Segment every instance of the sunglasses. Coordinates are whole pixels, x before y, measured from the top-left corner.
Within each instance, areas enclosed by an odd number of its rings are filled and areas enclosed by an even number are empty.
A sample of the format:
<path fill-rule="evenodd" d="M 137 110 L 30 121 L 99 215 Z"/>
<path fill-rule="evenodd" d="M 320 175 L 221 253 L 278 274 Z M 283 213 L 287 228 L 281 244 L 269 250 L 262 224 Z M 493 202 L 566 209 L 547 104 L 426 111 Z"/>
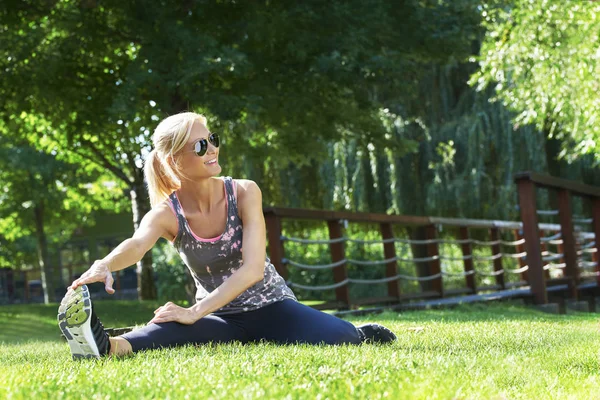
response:
<path fill-rule="evenodd" d="M 219 134 L 215 133 L 210 133 L 208 138 L 204 138 L 197 141 L 194 145 L 194 153 L 198 156 L 204 156 L 207 151 L 209 142 L 216 148 L 218 148 L 220 144 L 220 139 Z"/>

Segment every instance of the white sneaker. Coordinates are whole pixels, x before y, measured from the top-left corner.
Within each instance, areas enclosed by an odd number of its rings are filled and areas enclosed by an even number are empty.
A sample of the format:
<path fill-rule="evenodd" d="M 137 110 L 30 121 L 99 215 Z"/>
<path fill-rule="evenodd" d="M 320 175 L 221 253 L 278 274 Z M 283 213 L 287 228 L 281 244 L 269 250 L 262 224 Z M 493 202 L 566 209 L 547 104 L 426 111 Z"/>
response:
<path fill-rule="evenodd" d="M 89 291 L 87 285 L 82 285 L 73 290 L 70 289 L 62 300 L 58 310 L 58 324 L 70 347 L 73 359 L 86 358 L 98 358 L 108 353 L 110 346 L 109 337 L 100 321 L 96 316 L 93 310 Z"/>

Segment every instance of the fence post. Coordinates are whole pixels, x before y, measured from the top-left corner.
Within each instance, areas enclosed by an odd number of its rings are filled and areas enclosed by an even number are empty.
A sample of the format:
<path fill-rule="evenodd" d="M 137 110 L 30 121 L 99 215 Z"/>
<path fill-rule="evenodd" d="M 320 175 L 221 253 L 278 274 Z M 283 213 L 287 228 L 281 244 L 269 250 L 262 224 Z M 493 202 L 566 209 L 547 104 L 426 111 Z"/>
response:
<path fill-rule="evenodd" d="M 438 278 L 432 280 L 432 290 L 439 292 L 440 297 L 444 297 L 443 284 L 443 276 L 441 275 L 441 266 L 439 256 L 439 245 L 437 241 L 437 231 L 435 225 L 432 224 L 425 227 L 427 240 L 433 241 L 427 244 L 428 256 L 430 257 L 434 257 L 434 259 L 428 262 L 430 266 L 429 271 L 430 275 L 440 274 Z"/>
<path fill-rule="evenodd" d="M 498 273 L 499 271 L 503 271 L 502 257 L 498 257 L 493 260 L 494 271 L 499 274 L 495 276 L 496 284 L 500 286 L 502 290 L 506 289 L 504 273 Z M 502 253 L 501 247 L 499 242 L 500 240 L 499 230 L 496 226 L 490 229 L 490 237 L 492 242 L 497 242 L 491 246 L 493 255 L 500 254 Z"/>
<path fill-rule="evenodd" d="M 580 282 L 579 268 L 577 262 L 577 248 L 573 230 L 571 202 L 571 193 L 566 189 L 560 189 L 557 194 L 558 196 L 558 203 L 559 219 L 561 227 L 561 235 L 563 242 L 563 258 L 566 265 L 564 271 L 564 275 L 572 278 L 572 290 L 570 294 L 572 298 L 577 299 L 578 295 L 577 287 Z"/>
<path fill-rule="evenodd" d="M 472 257 L 472 246 L 470 240 L 469 230 L 468 227 L 460 227 L 459 230 L 460 240 L 464 242 L 461 244 L 462 252 L 464 260 L 464 269 L 465 273 L 470 273 L 469 275 L 465 275 L 466 286 L 470 289 L 473 294 L 477 293 L 476 283 L 474 271 L 474 261 Z"/>
<path fill-rule="evenodd" d="M 516 241 L 524 240 L 523 236 L 518 229 L 513 230 L 515 242 Z M 525 248 L 524 244 L 518 244 L 515 248 L 516 253 L 522 253 L 526 251 Z M 518 258 L 519 266 L 519 268 L 524 268 L 527 264 L 526 259 L 522 257 Z M 528 271 L 524 271 L 520 274 L 521 276 L 521 280 L 527 282 L 529 282 Z"/>
<path fill-rule="evenodd" d="M 543 268 L 545 267 L 543 257 L 544 257 L 544 253 L 548 252 L 548 247 L 546 243 L 547 242 L 542 242 L 541 238 L 546 236 L 547 232 L 544 230 L 540 230 L 540 247 L 542 259 Z M 550 270 L 548 269 L 544 269 L 544 274 L 546 281 L 550 280 Z"/>
<path fill-rule="evenodd" d="M 340 241 L 335 243 L 330 243 L 331 258 L 334 263 L 345 259 L 345 253 L 344 242 Z M 343 237 L 340 220 L 327 220 L 330 240 L 338 239 Z M 348 284 L 347 284 L 335 289 L 336 295 L 336 300 L 341 302 L 350 307 L 350 299 L 349 295 Z M 346 262 L 337 267 L 333 267 L 333 275 L 335 283 L 342 282 L 347 279 L 347 275 Z"/>
<path fill-rule="evenodd" d="M 395 242 L 391 240 L 394 238 L 392 224 L 384 222 L 380 224 L 380 228 L 383 240 L 389 239 L 391 241 L 383 243 L 384 253 L 384 259 L 390 259 L 396 257 Z M 400 296 L 399 280 L 388 282 L 388 296 L 393 297 L 398 301 Z M 386 263 L 386 277 L 393 277 L 397 275 L 397 261 L 394 260 Z"/>
<path fill-rule="evenodd" d="M 521 219 L 523 224 L 523 235 L 525 239 L 525 247 L 527 254 L 527 259 L 529 283 L 535 304 L 548 304 L 548 299 L 541 255 L 540 238 L 538 227 L 537 209 L 536 200 L 536 188 L 535 183 L 525 176 L 516 180 L 517 181 Z"/>
<path fill-rule="evenodd" d="M 282 233 L 281 220 L 274 212 L 270 211 L 265 213 L 265 219 L 267 231 L 267 235 L 269 246 L 269 257 L 271 262 L 279 274 L 287 281 L 288 275 L 287 266 L 283 263 L 284 251 L 283 242 L 281 239 Z"/>
<path fill-rule="evenodd" d="M 561 244 L 557 244 L 557 250 L 559 254 L 563 254 L 563 259 L 562 257 L 559 261 L 564 263 L 565 262 L 564 255 L 564 244 L 560 243 Z M 579 247 L 576 241 L 576 250 L 579 251 Z"/>
<path fill-rule="evenodd" d="M 595 236 L 594 241 L 596 250 L 593 254 L 592 258 L 594 262 L 596 262 L 595 272 L 597 273 L 596 279 L 599 286 L 600 284 L 600 198 L 596 197 L 591 197 L 592 207 L 592 219 L 593 229 Z"/>

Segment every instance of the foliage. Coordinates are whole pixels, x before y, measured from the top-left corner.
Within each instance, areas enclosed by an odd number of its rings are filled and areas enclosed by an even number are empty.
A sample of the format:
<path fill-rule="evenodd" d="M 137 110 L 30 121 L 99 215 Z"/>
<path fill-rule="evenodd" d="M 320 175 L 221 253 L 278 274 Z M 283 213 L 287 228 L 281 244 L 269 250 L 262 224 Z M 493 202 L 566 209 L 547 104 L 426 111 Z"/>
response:
<path fill-rule="evenodd" d="M 37 246 L 35 238 L 31 236 L 26 236 L 11 240 L 8 240 L 2 236 L 0 236 L 0 268 L 11 268 L 16 269 L 21 268 L 26 265 L 35 265 L 38 263 L 37 252 Z"/>
<path fill-rule="evenodd" d="M 470 41 L 478 31 L 476 1 L 408 1 L 397 7 L 388 2 L 337 1 L 324 3 L 243 3 L 216 1 L 185 2 L 163 1 L 141 6 L 133 1 L 45 1 L 7 2 L 0 15 L 3 40 L 0 46 L 0 67 L 4 73 L 0 93 L 4 100 L 0 116 L 9 129 L 27 120 L 32 129 L 22 133 L 32 144 L 64 161 L 101 166 L 131 192 L 135 226 L 148 209 L 141 167 L 150 146 L 150 131 L 157 121 L 165 116 L 188 108 L 208 115 L 212 129 L 221 129 L 230 135 L 232 148 L 249 148 L 252 156 L 234 154 L 232 166 L 258 163 L 264 171 L 253 176 L 265 188 L 266 198 L 276 202 L 286 193 L 280 179 L 269 180 L 291 161 L 300 166 L 313 164 L 326 154 L 325 142 L 349 136 L 378 142 L 402 152 L 411 147 L 411 142 L 387 135 L 378 116 L 383 99 L 402 84 L 406 99 L 416 93 L 404 78 L 419 75 L 419 62 L 466 56 Z M 152 297 L 150 259 L 142 264 L 142 296 Z"/>
<path fill-rule="evenodd" d="M 493 90 L 477 92 L 465 82 L 476 67 L 470 63 L 454 63 L 428 65 L 419 84 L 419 101 L 411 105 L 414 115 L 392 112 L 392 104 L 380 114 L 390 135 L 416 143 L 416 150 L 402 154 L 381 144 L 355 140 L 342 141 L 329 145 L 330 155 L 320 165 L 320 178 L 330 190 L 322 193 L 323 203 L 318 208 L 339 208 L 356 211 L 389 212 L 400 214 L 513 220 L 518 218 L 516 186 L 512 178 L 519 171 L 530 170 L 596 185 L 600 185 L 600 179 L 592 156 L 583 156 L 569 162 L 558 160 L 560 143 L 549 139 L 532 125 L 515 125 L 512 112 L 499 102 L 489 102 Z M 539 207 L 544 209 L 552 208 L 552 197 L 543 191 L 539 196 Z"/>
<path fill-rule="evenodd" d="M 162 117 L 186 109 L 206 113 L 211 129 L 224 133 L 220 157 L 226 175 L 257 180 L 268 205 L 407 214 L 498 219 L 517 219 L 514 173 L 528 169 L 600 185 L 592 156 L 570 163 L 556 161 L 558 141 L 545 138 L 547 132 L 561 139 L 580 109 L 579 127 L 591 121 L 594 80 L 588 72 L 579 77 L 576 62 L 588 62 L 593 70 L 595 56 L 589 54 L 595 35 L 577 36 L 575 22 L 589 30 L 595 26 L 590 13 L 597 7 L 576 1 L 557 8 L 558 1 L 481 2 L 474 0 L 341 1 L 307 2 L 156 1 L 151 4 L 111 0 L 95 1 L 9 1 L 0 10 L 0 65 L 2 69 L 0 118 L 6 130 L 70 165 L 75 164 L 87 171 L 102 167 L 102 179 L 114 181 L 115 189 L 132 192 L 134 214 L 137 222 L 148 208 L 141 170 L 142 160 L 150 149 L 150 131 Z M 174 287 L 185 275 L 185 269 L 157 249 L 160 292 L 178 298 Z M 497 88 L 500 99 L 508 89 L 516 101 L 491 103 L 495 71 L 510 71 L 511 83 Z M 560 112 L 570 123 L 555 116 L 543 98 L 562 99 L 568 94 Z M 356 248 L 356 257 L 380 257 L 377 251 Z M 315 262 L 327 259 L 327 250 L 310 252 Z M 561 35 L 561 47 L 547 52 L 556 35 Z M 548 209 L 549 195 L 540 195 L 540 206 Z M 466 84 L 473 72 L 479 91 Z M 104 191 L 102 184 L 94 183 L 93 197 Z M 548 21 L 554 29 L 537 29 Z M 482 62 L 480 72 L 470 59 Z M 584 96 L 572 91 L 586 87 Z M 534 33 L 537 41 L 525 40 Z M 62 180 L 66 186 L 77 180 Z M 53 230 L 65 229 L 60 222 Z M 360 231 L 356 235 L 377 236 Z"/>
<path fill-rule="evenodd" d="M 598 160 L 600 145 L 600 129 L 597 122 L 600 117 L 600 101 L 597 95 L 599 90 L 597 77 L 600 71 L 598 47 L 598 37 L 600 30 L 600 5 L 591 1 L 527 0 L 482 4 L 482 14 L 487 32 L 478 58 L 480 69 L 472 78 L 470 82 L 480 90 L 492 85 L 500 101 L 516 113 L 515 123 L 519 125 L 533 124 L 550 137 L 560 139 L 563 143 L 562 157 L 571 160 L 585 154 L 591 154 Z"/>
<path fill-rule="evenodd" d="M 186 266 L 173 246 L 165 241 L 161 241 L 152 248 L 153 253 L 154 269 L 157 282 L 157 298 L 162 301 L 182 301 L 195 302 L 195 288 L 193 280 Z"/>
<path fill-rule="evenodd" d="M 38 256 L 35 265 L 40 267 L 46 303 L 54 298 L 54 281 L 50 261 L 49 242 L 59 246 L 65 243 L 75 229 L 90 223 L 87 218 L 90 211 L 110 195 L 109 189 L 98 196 L 92 197 L 86 185 L 90 180 L 97 181 L 101 173 L 96 170 L 93 178 L 88 169 L 57 160 L 53 155 L 41 152 L 33 148 L 26 142 L 20 141 L 9 143 L 5 132 L 0 132 L 0 181 L 3 187 L 0 196 L 0 234 L 4 240 L 8 242 L 8 249 L 0 250 L 0 263 L 12 267 L 23 268 L 17 261 L 33 261 L 33 257 L 18 256 L 28 247 L 19 247 L 30 245 L 31 241 L 25 238 L 35 236 Z"/>
<path fill-rule="evenodd" d="M 323 156 L 324 141 L 350 135 L 402 147 L 403 141 L 387 140 L 377 115 L 383 97 L 390 93 L 390 83 L 404 88 L 400 93 L 408 99 L 414 94 L 407 77 L 420 72 L 418 62 L 467 56 L 470 43 L 478 31 L 475 1 L 451 2 L 409 1 L 398 7 L 386 2 L 330 2 L 320 5 L 308 3 L 283 4 L 268 2 L 263 4 L 210 1 L 192 3 L 156 2 L 150 8 L 114 1 L 77 3 L 68 1 L 28 4 L 11 3 L 0 16 L 5 36 L 1 60 L 6 76 L 0 89 L 7 101 L 3 114 L 8 121 L 39 114 L 56 128 L 41 128 L 29 135 L 31 140 L 48 151 L 57 151 L 60 156 L 90 160 L 101 165 L 127 184 L 139 183 L 139 166 L 148 147 L 151 127 L 163 116 L 187 108 L 205 112 L 214 127 L 230 133 L 237 146 L 260 148 L 256 152 L 274 166 L 293 159 L 298 165 Z M 27 87 L 27 96 L 21 96 L 23 87 Z M 263 145 L 268 145 L 267 160 Z"/>
<path fill-rule="evenodd" d="M 332 399 L 363 398 L 424 399 L 435 398 L 495 398 L 532 399 L 595 398 L 600 381 L 597 352 L 600 342 L 597 332 L 597 317 L 592 314 L 548 315 L 522 306 L 498 304 L 463 306 L 456 309 L 384 314 L 351 319 L 354 324 L 376 322 L 386 325 L 398 334 L 398 342 L 389 346 L 310 346 L 300 345 L 278 346 L 269 344 L 193 346 L 144 352 L 125 359 L 106 358 L 99 361 L 89 360 L 73 363 L 65 342 L 58 342 L 59 332 L 56 326 L 55 307 L 5 307 L 0 315 L 0 323 L 11 331 L 0 331 L 0 373 L 3 377 L 0 395 L 5 398 L 90 398 L 94 397 L 145 398 L 184 398 L 192 393 L 200 393 L 209 398 L 316 398 L 320 395 Z M 127 326 L 146 323 L 157 303 L 141 302 L 96 302 L 98 314 L 106 326 Z M 24 343 L 25 335 L 30 342 Z"/>
<path fill-rule="evenodd" d="M 67 241 L 74 229 L 82 227 L 93 222 L 88 220 L 88 214 L 95 209 L 110 206 L 118 211 L 119 202 L 114 200 L 122 194 L 119 190 L 112 190 L 106 176 L 97 169 L 85 170 L 76 165 L 57 160 L 53 155 L 44 153 L 25 143 L 8 142 L 7 135 L 0 136 L 0 180 L 3 185 L 0 206 L 2 217 L 0 224 L 0 233 L 8 240 L 13 241 L 21 237 L 36 236 L 36 223 L 33 211 L 36 206 L 44 205 L 44 230 L 52 242 L 62 244 Z"/>

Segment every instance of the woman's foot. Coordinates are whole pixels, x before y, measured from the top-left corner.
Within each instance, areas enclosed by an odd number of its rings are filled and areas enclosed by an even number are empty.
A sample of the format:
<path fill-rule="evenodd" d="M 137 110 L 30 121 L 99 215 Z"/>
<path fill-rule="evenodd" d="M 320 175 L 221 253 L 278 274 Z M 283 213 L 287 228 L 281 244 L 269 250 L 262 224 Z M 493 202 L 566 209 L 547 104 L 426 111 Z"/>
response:
<path fill-rule="evenodd" d="M 397 338 L 395 334 L 390 330 L 382 325 L 376 324 L 367 324 L 357 327 L 358 332 L 362 342 L 367 343 L 387 343 L 395 341 Z"/>
<path fill-rule="evenodd" d="M 58 312 L 58 324 L 70 347 L 73 359 L 84 358 L 98 358 L 109 353 L 110 347 L 109 337 L 100 321 L 96 316 L 93 309 L 88 288 L 85 284 L 73 290 L 69 289 L 67 293 L 61 302 Z"/>

